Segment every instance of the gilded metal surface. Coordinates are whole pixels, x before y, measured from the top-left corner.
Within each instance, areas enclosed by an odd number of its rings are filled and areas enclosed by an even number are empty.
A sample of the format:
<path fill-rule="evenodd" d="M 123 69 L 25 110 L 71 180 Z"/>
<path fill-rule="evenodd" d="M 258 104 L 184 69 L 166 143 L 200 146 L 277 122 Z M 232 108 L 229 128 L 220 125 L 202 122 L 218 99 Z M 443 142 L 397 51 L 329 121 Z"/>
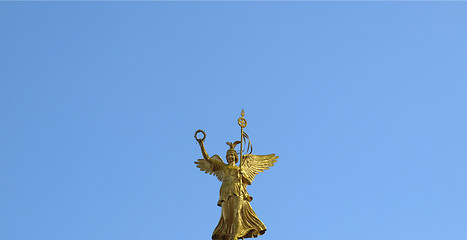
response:
<path fill-rule="evenodd" d="M 216 204 L 222 208 L 220 220 L 212 235 L 212 240 L 233 240 L 256 237 L 265 233 L 266 228 L 253 210 L 250 204 L 253 198 L 248 193 L 246 187 L 252 183 L 256 175 L 274 165 L 278 158 L 275 154 L 263 155 L 257 155 L 251 154 L 240 155 L 240 164 L 236 165 L 239 159 L 235 146 L 240 143 L 240 154 L 243 152 L 243 139 L 249 136 L 243 132 L 243 128 L 247 126 L 242 109 L 242 116 L 238 121 L 241 128 L 241 141 L 237 141 L 233 143 L 227 142 L 229 148 L 226 155 L 227 163 L 224 163 L 220 156 L 216 155 L 210 157 L 205 149 L 204 142 L 206 134 L 203 130 L 198 130 L 195 134 L 195 138 L 199 144 L 204 159 L 199 159 L 195 163 L 200 170 L 215 176 L 222 182 L 218 204 Z M 204 134 L 202 140 L 196 136 L 200 132 Z"/>
<path fill-rule="evenodd" d="M 241 128 L 245 128 L 247 126 L 247 122 L 245 118 L 244 117 L 244 111 L 242 108 L 241 116 L 243 117 L 238 118 L 238 123 Z"/>

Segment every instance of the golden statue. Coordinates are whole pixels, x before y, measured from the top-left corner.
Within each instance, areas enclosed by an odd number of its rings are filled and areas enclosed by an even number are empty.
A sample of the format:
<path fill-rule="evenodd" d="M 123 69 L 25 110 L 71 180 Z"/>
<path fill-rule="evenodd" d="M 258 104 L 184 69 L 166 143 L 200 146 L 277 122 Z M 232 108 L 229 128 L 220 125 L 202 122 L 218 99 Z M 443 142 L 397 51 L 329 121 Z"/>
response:
<path fill-rule="evenodd" d="M 234 143 L 226 142 L 230 147 L 226 154 L 227 164 L 224 163 L 220 156 L 216 155 L 210 157 L 206 151 L 204 146 L 204 142 L 206 135 L 203 130 L 196 131 L 195 137 L 201 147 L 201 151 L 204 158 L 195 162 L 196 166 L 202 171 L 216 176 L 222 183 L 220 190 L 220 196 L 217 205 L 222 208 L 220 220 L 212 235 L 212 240 L 233 240 L 256 237 L 265 233 L 266 229 L 265 225 L 259 219 L 249 203 L 253 199 L 248 193 L 246 187 L 251 184 L 257 174 L 265 170 L 274 165 L 278 158 L 275 154 L 265 155 L 255 155 L 251 154 L 252 150 L 248 135 L 242 130 L 247 124 L 244 118 L 244 112 L 242 109 L 242 116 L 237 120 L 241 128 L 241 141 L 235 141 Z M 243 155 L 243 141 L 248 140 L 248 154 Z M 240 158 L 237 154 L 235 147 L 240 142 Z M 197 137 L 197 133 L 203 133 L 203 139 Z M 235 164 L 241 159 L 239 166 Z"/>

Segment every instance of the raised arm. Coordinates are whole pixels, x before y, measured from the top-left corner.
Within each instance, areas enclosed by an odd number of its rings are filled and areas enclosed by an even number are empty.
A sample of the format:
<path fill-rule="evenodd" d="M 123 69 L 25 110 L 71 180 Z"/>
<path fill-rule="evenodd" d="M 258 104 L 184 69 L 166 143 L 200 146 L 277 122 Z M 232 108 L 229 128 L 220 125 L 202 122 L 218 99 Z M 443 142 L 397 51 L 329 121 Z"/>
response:
<path fill-rule="evenodd" d="M 211 158 L 208 154 L 205 148 L 203 140 L 197 140 L 200 146 L 203 157 L 213 168 L 213 170 L 217 170 L 221 169 L 224 164 L 222 160 L 218 155 L 213 155 Z"/>
<path fill-rule="evenodd" d="M 210 164 L 211 162 L 210 158 L 205 148 L 203 140 L 199 139 L 201 140 L 197 140 L 200 146 L 202 154 L 205 160 L 209 162 Z"/>
<path fill-rule="evenodd" d="M 204 146 L 204 142 L 202 140 L 198 140 L 203 156 L 204 159 L 198 159 L 198 161 L 195 161 L 196 166 L 202 171 L 206 172 L 207 173 L 215 175 L 220 181 L 223 181 L 223 171 L 225 163 L 222 160 L 218 155 L 214 155 L 211 157 L 208 155 Z"/>

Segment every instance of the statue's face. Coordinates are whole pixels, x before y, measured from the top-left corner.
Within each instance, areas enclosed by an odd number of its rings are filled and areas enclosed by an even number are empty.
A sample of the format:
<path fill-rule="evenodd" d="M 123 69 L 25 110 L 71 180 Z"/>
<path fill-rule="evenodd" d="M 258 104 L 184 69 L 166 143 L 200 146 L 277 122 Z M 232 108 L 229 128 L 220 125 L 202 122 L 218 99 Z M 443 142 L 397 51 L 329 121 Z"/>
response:
<path fill-rule="evenodd" d="M 227 160 L 228 163 L 232 163 L 233 161 L 235 164 L 236 154 L 233 152 L 228 152 L 226 156 Z"/>

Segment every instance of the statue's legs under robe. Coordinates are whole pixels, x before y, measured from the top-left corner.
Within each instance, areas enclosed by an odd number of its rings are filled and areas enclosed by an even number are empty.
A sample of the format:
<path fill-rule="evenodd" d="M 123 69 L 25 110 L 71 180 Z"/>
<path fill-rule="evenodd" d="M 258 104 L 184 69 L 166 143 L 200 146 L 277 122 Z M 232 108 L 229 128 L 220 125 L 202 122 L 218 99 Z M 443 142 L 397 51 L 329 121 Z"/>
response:
<path fill-rule="evenodd" d="M 218 224 L 213 233 L 212 239 L 217 240 L 233 240 L 237 239 L 246 238 L 256 237 L 265 233 L 266 229 L 265 225 L 261 222 L 251 207 L 250 203 L 242 198 L 234 195 L 235 196 L 230 196 L 227 200 L 222 203 L 221 217 Z"/>

